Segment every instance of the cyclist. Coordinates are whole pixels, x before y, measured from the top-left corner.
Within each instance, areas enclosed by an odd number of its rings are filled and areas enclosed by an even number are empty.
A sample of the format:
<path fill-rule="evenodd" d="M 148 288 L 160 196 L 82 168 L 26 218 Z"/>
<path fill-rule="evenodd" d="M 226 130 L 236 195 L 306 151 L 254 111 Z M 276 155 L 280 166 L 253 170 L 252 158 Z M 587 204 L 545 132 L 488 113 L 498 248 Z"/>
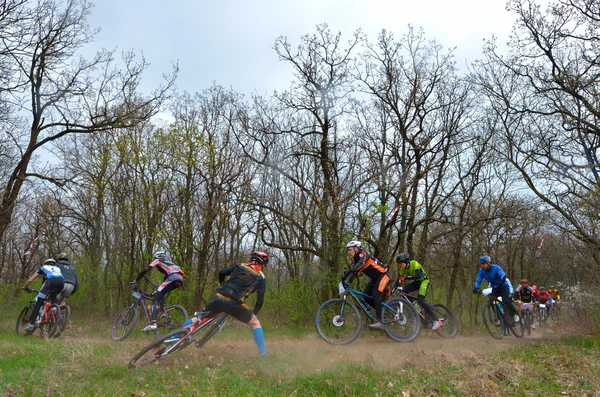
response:
<path fill-rule="evenodd" d="M 50 299 L 52 303 L 57 303 L 57 295 L 64 289 L 64 278 L 59 267 L 56 266 L 56 261 L 51 258 L 46 260 L 42 266 L 28 279 L 23 288 L 23 289 L 28 290 L 29 285 L 31 285 L 37 277 L 41 275 L 43 278 L 43 283 L 36 298 L 36 302 L 30 317 L 29 323 L 25 329 L 26 334 L 31 334 L 35 329 L 35 323 L 41 307 L 46 299 Z"/>
<path fill-rule="evenodd" d="M 518 322 L 520 318 L 515 308 L 511 303 L 510 288 L 506 275 L 502 268 L 497 264 L 491 264 L 491 257 L 484 255 L 479 257 L 480 269 L 476 280 L 474 284 L 473 293 L 477 294 L 480 293 L 479 288 L 483 280 L 483 279 L 487 280 L 492 290 L 491 296 L 496 298 L 501 296 L 504 306 L 508 308 L 509 313 L 513 318 L 514 323 Z"/>
<path fill-rule="evenodd" d="M 549 292 L 545 290 L 545 286 L 540 286 L 539 289 L 537 296 L 538 302 L 542 304 L 546 304 L 547 305 L 546 309 L 548 315 L 549 311 L 551 302 L 551 297 Z"/>
<path fill-rule="evenodd" d="M 560 305 L 561 299 L 559 294 L 558 291 L 555 286 L 550 286 L 549 290 L 548 291 L 550 294 L 552 300 L 552 304 L 555 305 L 556 309 L 559 310 L 560 310 Z"/>
<path fill-rule="evenodd" d="M 183 276 L 184 272 L 176 265 L 170 261 L 166 260 L 166 255 L 164 251 L 157 251 L 154 255 L 153 260 L 145 269 L 140 272 L 134 281 L 135 285 L 148 272 L 155 268 L 165 275 L 163 281 L 153 295 L 151 320 L 150 324 L 141 330 L 143 332 L 149 332 L 157 329 L 158 305 L 164 305 L 164 298 L 167 293 L 183 285 Z"/>
<path fill-rule="evenodd" d="M 260 251 L 255 251 L 250 254 L 250 261 L 246 263 L 241 263 L 219 270 L 219 277 L 220 286 L 216 290 L 216 297 L 208 303 L 203 312 L 210 314 L 226 313 L 247 324 L 252 328 L 254 339 L 259 351 L 260 356 L 266 356 L 266 351 L 263 331 L 257 315 L 262 307 L 266 290 L 266 280 L 262 270 L 268 263 L 268 254 Z M 243 301 L 254 292 L 258 293 L 254 309 L 250 309 Z M 183 324 L 182 328 L 188 325 L 200 321 L 196 312 L 196 316 L 188 320 Z M 173 340 L 177 339 L 176 335 Z"/>
<path fill-rule="evenodd" d="M 72 295 L 77 291 L 78 285 L 78 279 L 76 271 L 74 266 L 68 261 L 67 254 L 63 252 L 59 255 L 58 260 L 55 265 L 60 268 L 62 274 L 64 278 L 64 286 L 62 291 L 57 298 L 61 305 L 62 306 L 66 305 L 65 298 L 66 298 Z"/>
<path fill-rule="evenodd" d="M 430 306 L 426 303 L 425 298 L 430 280 L 429 279 L 421 264 L 415 260 L 410 260 L 410 257 L 408 253 L 402 253 L 396 256 L 396 261 L 399 266 L 399 278 L 398 283 L 404 280 L 412 280 L 412 282 L 404 287 L 404 291 L 408 293 L 415 291 L 418 291 L 417 301 L 424 310 L 426 314 L 430 319 L 434 320 L 432 328 L 434 331 L 438 329 L 443 325 L 443 321 L 437 318 Z"/>
<path fill-rule="evenodd" d="M 533 313 L 534 293 L 532 287 L 530 287 L 527 279 L 520 280 L 520 285 L 515 291 L 515 296 L 521 303 L 520 311 L 523 312 L 523 310 L 530 310 L 533 319 L 534 311 Z M 532 329 L 536 330 L 535 329 L 535 325 L 532 324 Z"/>
<path fill-rule="evenodd" d="M 356 277 L 358 272 L 364 273 L 370 280 L 365 287 L 363 292 L 370 297 L 365 297 L 366 302 L 375 309 L 377 321 L 369 325 L 370 328 L 377 329 L 383 329 L 383 325 L 381 321 L 382 312 L 381 295 L 385 289 L 390 279 L 387 270 L 379 260 L 364 250 L 360 241 L 352 240 L 346 246 L 348 255 L 353 258 L 353 264 L 350 270 L 343 273 L 343 278 L 350 276 L 346 283 L 350 284 Z"/>

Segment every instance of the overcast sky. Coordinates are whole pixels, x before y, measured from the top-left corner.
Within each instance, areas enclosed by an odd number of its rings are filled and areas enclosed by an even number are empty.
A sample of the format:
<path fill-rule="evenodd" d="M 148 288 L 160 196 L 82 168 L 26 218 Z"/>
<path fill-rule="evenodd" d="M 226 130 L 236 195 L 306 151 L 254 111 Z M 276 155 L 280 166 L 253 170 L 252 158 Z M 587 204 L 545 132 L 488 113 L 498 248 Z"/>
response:
<path fill-rule="evenodd" d="M 269 95 L 273 90 L 285 90 L 292 79 L 289 67 L 278 61 L 273 46 L 277 36 L 286 36 L 295 48 L 299 44 L 301 35 L 316 33 L 316 24 L 327 23 L 333 32 L 341 31 L 343 39 L 349 39 L 356 29 L 362 28 L 372 42 L 383 29 L 390 31 L 398 38 L 407 32 L 408 25 L 424 29 L 427 39 L 434 39 L 446 47 L 456 47 L 456 59 L 461 67 L 480 57 L 483 39 L 496 35 L 502 43 L 506 41 L 515 20 L 515 14 L 505 11 L 505 0 L 424 0 L 418 1 L 388 0 L 173 0 L 97 0 L 89 21 L 91 26 L 102 28 L 94 42 L 96 47 L 141 52 L 152 65 L 144 80 L 144 87 L 156 87 L 162 73 L 169 70 L 172 62 L 179 62 L 180 72 L 177 84 L 180 91 L 199 92 L 215 83 L 245 94 L 256 92 Z"/>

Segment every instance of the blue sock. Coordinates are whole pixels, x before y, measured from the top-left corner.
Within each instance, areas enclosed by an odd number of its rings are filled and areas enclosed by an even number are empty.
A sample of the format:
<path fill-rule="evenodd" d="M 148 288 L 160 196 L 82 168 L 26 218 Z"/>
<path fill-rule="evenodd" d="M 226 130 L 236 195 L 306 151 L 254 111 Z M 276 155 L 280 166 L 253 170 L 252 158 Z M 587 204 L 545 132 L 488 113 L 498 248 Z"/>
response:
<path fill-rule="evenodd" d="M 253 329 L 253 335 L 259 351 L 260 356 L 266 356 L 266 351 L 264 339 L 264 336 L 262 328 L 257 328 Z"/>
<path fill-rule="evenodd" d="M 188 325 L 192 324 L 193 320 L 192 322 L 192 319 L 189 319 L 187 320 L 183 323 L 181 328 L 183 328 Z"/>

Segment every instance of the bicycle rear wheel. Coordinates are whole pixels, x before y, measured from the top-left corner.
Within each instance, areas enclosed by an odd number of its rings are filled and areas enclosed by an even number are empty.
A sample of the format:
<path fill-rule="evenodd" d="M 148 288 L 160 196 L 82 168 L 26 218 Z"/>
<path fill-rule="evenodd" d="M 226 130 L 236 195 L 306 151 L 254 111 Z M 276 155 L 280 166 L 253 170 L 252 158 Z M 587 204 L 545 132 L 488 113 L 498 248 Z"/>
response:
<path fill-rule="evenodd" d="M 192 342 L 193 334 L 183 328 L 178 330 L 175 330 L 155 340 L 151 343 L 143 348 L 130 360 L 129 365 L 130 368 L 139 367 L 150 364 L 164 358 L 169 355 L 186 347 Z M 176 338 L 179 336 L 183 336 L 180 338 Z"/>
<path fill-rule="evenodd" d="M 49 338 L 59 332 L 58 328 L 60 324 L 60 319 L 61 311 L 59 305 L 53 303 L 48 310 L 47 317 L 44 321 L 40 322 L 39 328 L 41 335 L 45 338 Z"/>
<path fill-rule="evenodd" d="M 498 310 L 494 304 L 488 301 L 484 303 L 482 310 L 482 315 L 484 324 L 489 333 L 493 338 L 498 339 L 502 339 L 505 333 L 505 325 L 501 318 L 500 314 Z"/>
<path fill-rule="evenodd" d="M 440 303 L 433 303 L 431 307 L 437 319 L 441 319 L 443 324 L 440 328 L 435 331 L 439 336 L 446 338 L 450 338 L 454 337 L 457 333 L 457 322 L 454 315 L 450 309 L 446 306 Z"/>
<path fill-rule="evenodd" d="M 134 329 L 136 324 L 139 317 L 139 309 L 136 304 L 132 304 L 121 311 L 114 321 L 110 331 L 110 335 L 112 340 L 117 341 L 121 341 L 125 339 Z"/>
<path fill-rule="evenodd" d="M 31 304 L 23 308 L 18 317 L 15 330 L 17 334 L 26 335 L 25 328 L 28 325 L 31 314 L 31 312 L 33 309 L 33 305 Z"/>
<path fill-rule="evenodd" d="M 316 315 L 315 323 L 317 331 L 322 338 L 328 343 L 338 345 L 350 343 L 358 337 L 362 326 L 362 320 L 358 309 L 351 303 L 339 298 L 335 298 L 324 302 L 319 308 Z"/>
<path fill-rule="evenodd" d="M 161 333 L 167 333 L 180 328 L 183 324 L 188 318 L 187 310 L 181 306 L 177 305 L 173 305 L 165 308 L 165 310 L 158 319 L 157 324 L 157 329 L 159 329 Z"/>
<path fill-rule="evenodd" d="M 56 332 L 49 336 L 57 338 L 58 337 L 63 334 L 67 326 L 67 324 L 70 318 L 70 307 L 67 305 L 63 306 L 59 305 L 61 314 L 58 327 L 56 328 Z"/>
<path fill-rule="evenodd" d="M 382 321 L 385 331 L 390 338 L 398 342 L 409 342 L 415 339 L 419 332 L 421 324 L 419 314 L 411 303 L 407 299 L 396 297 L 388 300 L 382 306 Z"/>
<path fill-rule="evenodd" d="M 523 337 L 524 335 L 525 326 L 524 326 L 522 318 L 519 318 L 519 321 L 515 323 L 510 315 L 506 315 L 508 327 L 514 336 L 518 338 Z"/>

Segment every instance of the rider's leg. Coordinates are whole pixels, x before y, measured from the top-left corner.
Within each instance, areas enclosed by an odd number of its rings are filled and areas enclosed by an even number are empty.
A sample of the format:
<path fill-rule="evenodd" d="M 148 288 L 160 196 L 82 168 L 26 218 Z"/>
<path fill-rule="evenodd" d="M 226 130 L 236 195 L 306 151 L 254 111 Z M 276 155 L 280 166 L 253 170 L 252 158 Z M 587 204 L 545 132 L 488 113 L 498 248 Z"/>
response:
<path fill-rule="evenodd" d="M 264 338 L 264 334 L 260 323 L 257 317 L 253 314 L 251 319 L 247 324 L 252 328 L 253 332 L 253 336 L 256 344 L 258 348 L 260 356 L 266 356 L 266 350 Z"/>

